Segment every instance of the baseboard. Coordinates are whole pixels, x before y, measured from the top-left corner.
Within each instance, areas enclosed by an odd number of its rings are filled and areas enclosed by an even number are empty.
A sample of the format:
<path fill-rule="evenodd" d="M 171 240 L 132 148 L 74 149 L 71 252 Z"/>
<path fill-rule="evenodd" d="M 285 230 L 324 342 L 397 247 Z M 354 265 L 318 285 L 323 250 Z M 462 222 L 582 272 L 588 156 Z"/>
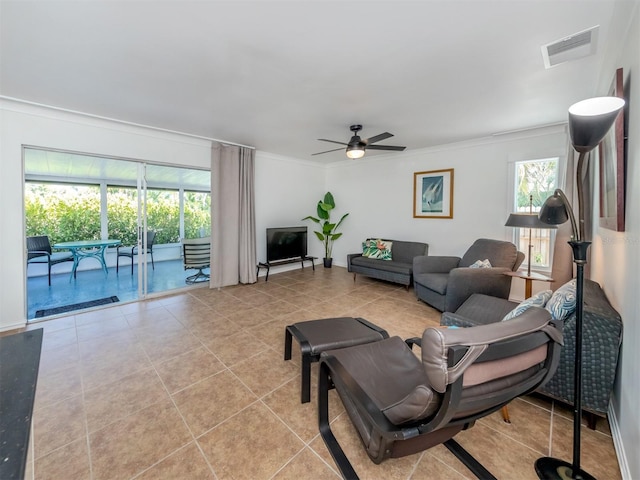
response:
<path fill-rule="evenodd" d="M 625 480 L 633 480 L 630 473 L 627 457 L 621 435 L 618 421 L 616 414 L 611 402 L 608 410 L 608 421 L 611 432 L 615 450 L 617 455 L 622 478 Z"/>
<path fill-rule="evenodd" d="M 2 325 L 0 328 L 0 332 L 6 332 L 11 330 L 15 330 L 24 328 L 27 324 L 26 321 L 16 323 L 7 325 Z"/>

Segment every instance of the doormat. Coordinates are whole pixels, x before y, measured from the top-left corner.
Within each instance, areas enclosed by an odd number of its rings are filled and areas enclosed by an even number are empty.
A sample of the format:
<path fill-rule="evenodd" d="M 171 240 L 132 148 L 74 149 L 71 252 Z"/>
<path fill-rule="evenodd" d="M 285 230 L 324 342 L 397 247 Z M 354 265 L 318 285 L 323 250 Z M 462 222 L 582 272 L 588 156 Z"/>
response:
<path fill-rule="evenodd" d="M 69 305 L 47 309 L 37 310 L 35 314 L 35 318 L 40 318 L 48 316 L 56 315 L 72 311 L 78 310 L 119 302 L 119 298 L 115 295 L 110 297 Z"/>

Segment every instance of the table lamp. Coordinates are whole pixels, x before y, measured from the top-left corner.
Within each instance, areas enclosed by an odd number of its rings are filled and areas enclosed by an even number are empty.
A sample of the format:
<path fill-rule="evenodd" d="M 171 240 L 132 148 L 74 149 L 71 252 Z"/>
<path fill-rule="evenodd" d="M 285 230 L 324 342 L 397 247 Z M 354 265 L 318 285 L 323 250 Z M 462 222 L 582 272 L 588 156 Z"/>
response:
<path fill-rule="evenodd" d="M 616 97 L 597 97 L 579 102 L 569 107 L 569 129 L 573 147 L 579 154 L 577 166 L 578 222 L 569 201 L 562 190 L 558 189 L 545 202 L 539 214 L 540 221 L 553 225 L 558 225 L 570 220 L 572 228 L 572 237 L 569 243 L 573 253 L 573 260 L 576 265 L 576 327 L 574 377 L 573 458 L 573 463 L 550 457 L 542 457 L 535 462 L 536 472 L 541 479 L 573 479 L 590 480 L 596 478 L 580 468 L 580 435 L 582 411 L 581 403 L 582 399 L 582 349 L 584 274 L 584 266 L 587 262 L 587 251 L 591 242 L 584 240 L 584 194 L 581 181 L 586 154 L 595 148 L 608 132 L 625 103 L 623 99 Z"/>
<path fill-rule="evenodd" d="M 537 212 L 534 214 L 532 207 L 533 196 L 529 195 L 529 213 L 521 212 L 517 212 L 510 214 L 504 226 L 523 228 L 529 228 L 529 239 L 527 261 L 527 276 L 531 278 L 531 262 L 533 245 L 532 242 L 532 229 L 554 229 L 558 226 L 548 224 L 541 221 Z"/>

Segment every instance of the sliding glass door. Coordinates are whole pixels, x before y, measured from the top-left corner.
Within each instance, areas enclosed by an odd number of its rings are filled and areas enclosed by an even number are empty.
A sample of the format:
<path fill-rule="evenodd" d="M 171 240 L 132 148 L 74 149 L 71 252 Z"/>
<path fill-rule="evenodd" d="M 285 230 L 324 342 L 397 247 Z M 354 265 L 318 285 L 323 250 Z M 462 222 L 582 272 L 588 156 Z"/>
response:
<path fill-rule="evenodd" d="M 134 160 L 24 147 L 26 237 L 48 237 L 53 256 L 73 258 L 51 265 L 51 285 L 49 285 L 48 264 L 40 262 L 46 255 L 27 254 L 27 318 L 31 320 L 61 313 L 63 309 L 97 305 L 104 301 L 130 301 L 184 287 L 185 274 L 181 256 L 181 238 L 210 235 L 210 175 L 208 171 L 141 162 Z"/>

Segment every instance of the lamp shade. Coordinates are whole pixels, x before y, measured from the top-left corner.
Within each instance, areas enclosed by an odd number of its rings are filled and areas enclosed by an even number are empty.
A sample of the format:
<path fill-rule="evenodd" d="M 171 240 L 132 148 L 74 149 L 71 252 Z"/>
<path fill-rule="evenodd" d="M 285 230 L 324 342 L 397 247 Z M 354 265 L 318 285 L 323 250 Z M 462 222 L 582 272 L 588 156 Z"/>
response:
<path fill-rule="evenodd" d="M 567 208 L 559 195 L 554 194 L 545 201 L 539 214 L 539 220 L 543 223 L 556 226 L 564 223 L 569 220 L 569 216 L 567 212 Z"/>
<path fill-rule="evenodd" d="M 539 219 L 544 223 L 551 225 L 559 225 L 564 223 L 568 220 L 571 220 L 573 239 L 577 241 L 581 240 L 574 214 L 571 206 L 565 194 L 560 189 L 556 189 L 553 195 L 547 198 L 542 207 L 539 213 Z"/>
<path fill-rule="evenodd" d="M 582 154 L 590 151 L 600 143 L 611 127 L 620 111 L 624 106 L 625 103 L 623 99 L 616 97 L 596 97 L 575 103 L 569 109 L 569 129 L 572 142 L 574 149 Z"/>
<path fill-rule="evenodd" d="M 347 157 L 351 158 L 352 159 L 357 159 L 363 157 L 365 153 L 365 147 L 358 144 L 355 145 L 351 145 L 347 146 L 346 153 Z"/>
<path fill-rule="evenodd" d="M 541 221 L 537 213 L 513 213 L 509 215 L 509 216 L 504 226 L 513 227 L 525 228 L 542 229 L 550 229 L 557 228 L 556 225 L 552 225 Z"/>

